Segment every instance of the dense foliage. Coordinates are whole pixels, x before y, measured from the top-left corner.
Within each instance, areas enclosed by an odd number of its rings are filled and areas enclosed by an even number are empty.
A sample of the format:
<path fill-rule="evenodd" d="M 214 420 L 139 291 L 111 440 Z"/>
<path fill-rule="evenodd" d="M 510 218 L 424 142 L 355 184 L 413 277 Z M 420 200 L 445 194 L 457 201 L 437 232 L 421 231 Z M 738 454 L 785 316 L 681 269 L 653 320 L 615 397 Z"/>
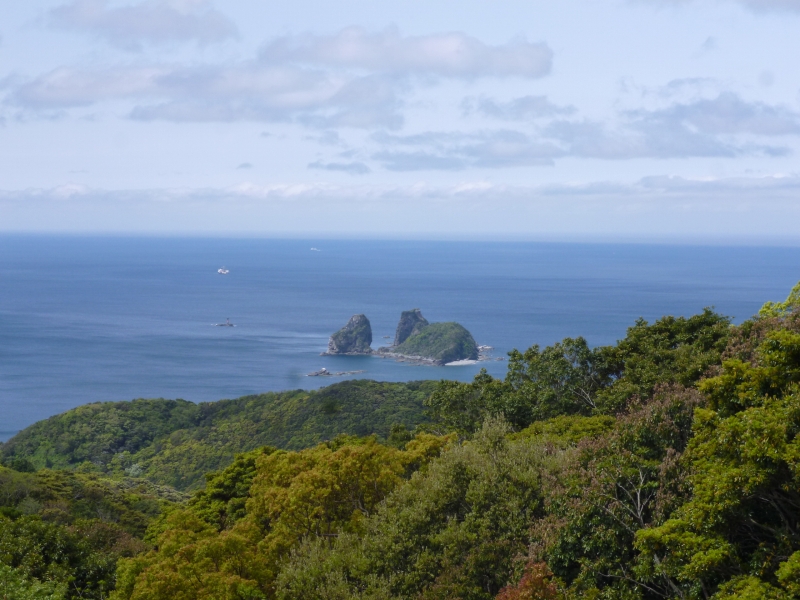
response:
<path fill-rule="evenodd" d="M 215 490 L 197 496 L 186 509 L 175 511 L 157 527 L 156 549 L 119 562 L 119 585 L 112 598 L 138 600 L 164 598 L 187 600 L 238 598 L 254 599 L 274 597 L 275 582 L 284 558 L 301 542 L 330 539 L 344 533 L 358 534 L 389 493 L 441 451 L 451 438 L 422 434 L 409 441 L 403 450 L 379 444 L 375 438 L 343 438 L 299 452 L 267 450 L 241 457 L 232 466 L 210 480 Z"/>
<path fill-rule="evenodd" d="M 709 590 L 720 589 L 719 598 L 782 598 L 795 596 L 800 590 L 800 392 L 800 332 L 783 329 L 770 332 L 757 348 L 754 364 L 737 359 L 724 361 L 721 375 L 702 382 L 700 387 L 708 397 L 708 407 L 696 410 L 694 434 L 684 458 L 692 493 L 689 499 L 658 527 L 637 532 L 636 547 L 642 550 L 644 574 L 669 582 L 671 588 L 690 596 L 703 597 Z"/>
<path fill-rule="evenodd" d="M 34 473 L 22 472 L 0 467 L 0 598 L 26 599 L 105 598 L 115 585 L 116 560 L 125 556 L 134 556 L 147 548 L 142 539 L 150 523 L 167 509 L 186 499 L 172 489 L 159 487 L 142 480 L 109 480 L 93 474 L 45 470 Z"/>
<path fill-rule="evenodd" d="M 248 396 L 233 400 L 195 404 L 187 401 L 158 399 L 88 404 L 32 425 L 2 446 L 2 461 L 27 460 L 36 468 L 81 468 L 105 473 L 142 477 L 183 490 L 202 486 L 204 474 L 228 465 L 236 454 L 266 445 L 289 449 L 309 447 L 342 434 L 389 436 L 392 425 L 402 425 L 410 429 L 425 421 L 422 403 L 435 387 L 433 382 L 392 383 L 368 381 L 344 381 L 317 391 L 296 391 Z"/>
<path fill-rule="evenodd" d="M 729 320 L 707 309 L 701 314 L 688 318 L 665 317 L 651 325 L 641 319 L 628 330 L 627 336 L 616 345 L 590 348 L 584 338 L 567 339 L 543 349 L 536 344 L 523 353 L 515 350 L 509 354 L 508 372 L 505 380 L 497 380 L 483 372 L 471 383 L 443 382 L 426 402 L 437 422 L 446 428 L 468 433 L 476 431 L 487 416 L 502 415 L 515 427 L 524 427 L 533 422 L 561 415 L 617 414 L 626 410 L 631 404 L 651 397 L 657 386 L 671 383 L 692 386 L 711 365 L 718 364 L 730 334 Z"/>
<path fill-rule="evenodd" d="M 0 469 L 3 515 L 0 519 L 0 592 L 21 598 L 108 597 L 117 600 L 339 600 L 352 599 L 486 600 L 577 599 L 654 600 L 662 598 L 732 600 L 800 598 L 800 286 L 783 303 L 767 303 L 759 315 L 739 326 L 708 310 L 691 318 L 663 318 L 652 324 L 639 320 L 614 347 L 590 348 L 582 337 L 511 354 L 507 376 L 500 381 L 482 372 L 469 384 L 444 381 L 435 386 L 408 388 L 417 400 L 428 392 L 429 422 L 398 419 L 378 435 L 342 435 L 304 449 L 289 450 L 266 444 L 237 455 L 223 468 L 205 476 L 206 486 L 184 502 L 141 480 L 114 481 L 89 473 L 35 469 L 36 452 L 8 452 L 5 459 L 17 470 Z M 162 423 L 160 433 L 134 452 L 152 451 L 151 470 L 172 446 L 154 442 L 175 435 Z M 180 424 L 191 418 L 191 406 L 153 402 L 153 407 Z M 108 447 L 112 439 L 88 439 L 74 450 Z M 372 393 L 383 385 L 359 382 L 347 391 Z M 249 412 L 247 401 L 224 410 Z M 233 411 L 220 422 L 239 424 Z M 133 428 L 129 439 L 146 439 Z"/>

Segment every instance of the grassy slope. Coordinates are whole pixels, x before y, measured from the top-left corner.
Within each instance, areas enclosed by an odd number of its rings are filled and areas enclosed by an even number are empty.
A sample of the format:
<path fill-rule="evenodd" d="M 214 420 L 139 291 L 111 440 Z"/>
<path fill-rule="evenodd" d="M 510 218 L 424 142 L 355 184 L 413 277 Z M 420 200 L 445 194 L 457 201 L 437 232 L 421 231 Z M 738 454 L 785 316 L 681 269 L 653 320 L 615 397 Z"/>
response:
<path fill-rule="evenodd" d="M 343 433 L 359 435 L 377 434 L 386 437 L 392 424 L 401 423 L 411 428 L 425 420 L 422 403 L 434 388 L 435 382 L 388 383 L 360 380 L 341 382 L 313 392 L 300 390 L 257 395 L 209 403 L 194 404 L 186 401 L 157 399 L 88 404 L 32 425 L 3 445 L 0 451 L 5 462 L 25 458 L 36 467 L 92 469 L 101 472 L 145 477 L 154 482 L 186 490 L 203 486 L 204 473 L 226 467 L 237 453 L 266 445 L 289 449 L 309 447 Z"/>

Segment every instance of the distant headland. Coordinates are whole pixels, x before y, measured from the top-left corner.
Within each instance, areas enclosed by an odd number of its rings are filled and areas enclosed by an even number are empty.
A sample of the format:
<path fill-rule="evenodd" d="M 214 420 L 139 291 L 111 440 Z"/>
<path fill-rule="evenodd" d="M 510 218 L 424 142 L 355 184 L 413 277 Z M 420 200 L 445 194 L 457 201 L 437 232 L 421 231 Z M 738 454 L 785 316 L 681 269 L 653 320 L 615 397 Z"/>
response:
<path fill-rule="evenodd" d="M 354 315 L 343 328 L 333 334 L 330 338 L 327 351 L 322 355 L 376 355 L 419 364 L 444 365 L 466 361 L 476 361 L 484 357 L 470 332 L 457 322 L 430 323 L 422 315 L 419 308 L 401 312 L 393 345 L 376 349 L 371 349 L 372 337 L 372 329 L 368 318 L 363 314 Z"/>

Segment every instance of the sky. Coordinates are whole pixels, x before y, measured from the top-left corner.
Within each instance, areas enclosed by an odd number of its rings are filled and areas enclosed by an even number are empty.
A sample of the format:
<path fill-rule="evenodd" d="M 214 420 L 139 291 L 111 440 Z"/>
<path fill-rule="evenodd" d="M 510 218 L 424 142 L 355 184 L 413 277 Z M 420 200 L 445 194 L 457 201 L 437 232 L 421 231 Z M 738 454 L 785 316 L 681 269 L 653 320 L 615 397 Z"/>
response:
<path fill-rule="evenodd" d="M 0 232 L 577 240 L 800 243 L 800 0 L 404 0 L 275 1 L 271 0 L 31 0 L 0 5 Z"/>

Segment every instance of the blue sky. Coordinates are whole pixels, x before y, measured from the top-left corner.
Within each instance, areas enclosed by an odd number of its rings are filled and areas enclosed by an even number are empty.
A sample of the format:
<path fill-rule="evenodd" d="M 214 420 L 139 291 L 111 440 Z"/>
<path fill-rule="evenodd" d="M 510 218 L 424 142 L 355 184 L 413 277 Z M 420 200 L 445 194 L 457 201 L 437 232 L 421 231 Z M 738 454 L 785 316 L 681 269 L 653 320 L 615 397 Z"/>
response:
<path fill-rule="evenodd" d="M 150 0 L 34 0 L 3 4 L 0 21 L 0 231 L 217 234 L 222 235 L 328 235 L 378 237 L 667 240 L 796 243 L 800 238 L 800 69 L 800 0 L 626 0 L 369 2 Z"/>

